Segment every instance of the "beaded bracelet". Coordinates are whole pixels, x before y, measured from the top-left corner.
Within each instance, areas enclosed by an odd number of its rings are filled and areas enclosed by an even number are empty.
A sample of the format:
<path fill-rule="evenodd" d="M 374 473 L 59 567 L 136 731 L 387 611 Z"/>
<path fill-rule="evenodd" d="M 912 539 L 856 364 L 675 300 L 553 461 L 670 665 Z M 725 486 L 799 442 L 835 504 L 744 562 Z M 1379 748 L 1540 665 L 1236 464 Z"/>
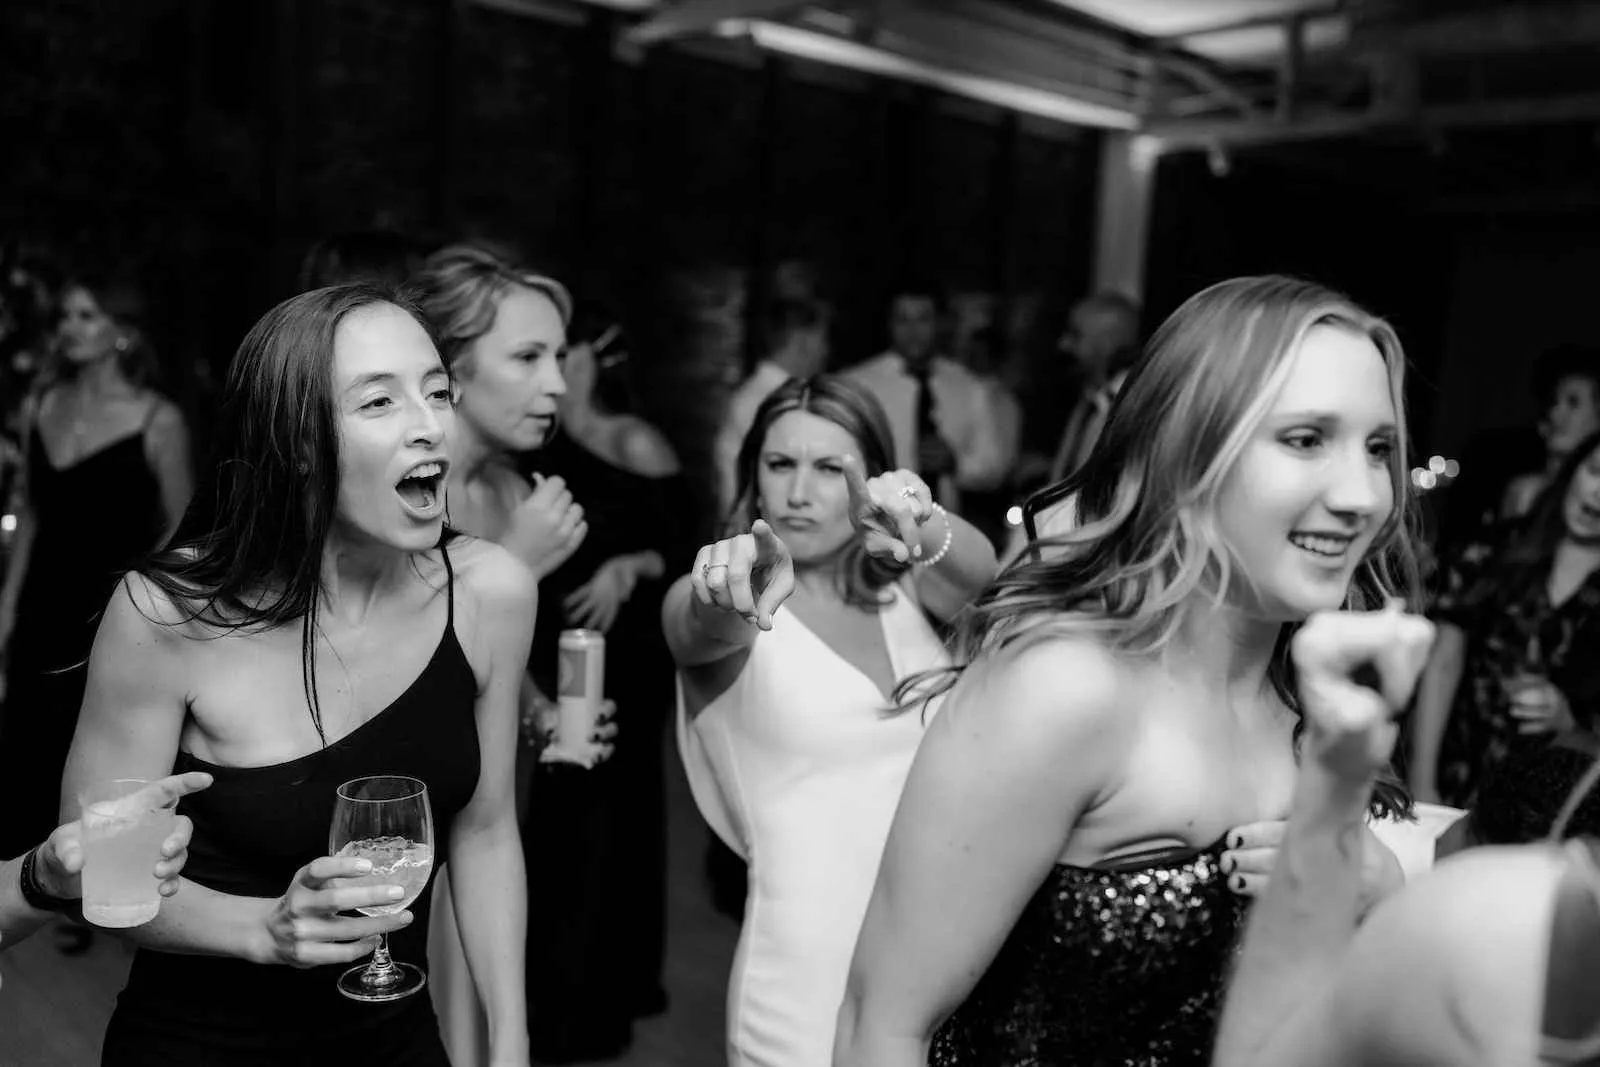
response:
<path fill-rule="evenodd" d="M 925 567 L 932 567 L 942 561 L 947 555 L 952 547 L 954 530 L 953 525 L 945 508 L 937 503 L 933 503 L 932 511 L 943 518 L 946 527 L 944 537 L 940 548 L 931 556 L 917 561 L 917 565 Z"/>

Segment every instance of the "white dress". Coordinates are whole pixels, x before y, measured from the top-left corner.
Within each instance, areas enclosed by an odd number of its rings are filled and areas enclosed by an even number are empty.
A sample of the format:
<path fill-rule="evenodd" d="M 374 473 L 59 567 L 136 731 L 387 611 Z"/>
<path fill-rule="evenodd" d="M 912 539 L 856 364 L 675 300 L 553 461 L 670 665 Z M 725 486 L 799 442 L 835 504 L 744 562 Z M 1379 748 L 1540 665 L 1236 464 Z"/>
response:
<path fill-rule="evenodd" d="M 778 610 L 771 630 L 758 635 L 739 677 L 689 723 L 679 685 L 679 746 L 697 805 L 713 830 L 750 864 L 744 921 L 727 996 L 728 1054 L 730 1067 L 830 1067 L 836 1020 L 852 955 L 898 800 L 925 725 L 921 707 L 887 717 L 885 699 L 871 680 L 822 641 L 792 611 Z M 946 652 L 909 591 L 903 587 L 879 616 L 896 679 L 949 662 Z"/>

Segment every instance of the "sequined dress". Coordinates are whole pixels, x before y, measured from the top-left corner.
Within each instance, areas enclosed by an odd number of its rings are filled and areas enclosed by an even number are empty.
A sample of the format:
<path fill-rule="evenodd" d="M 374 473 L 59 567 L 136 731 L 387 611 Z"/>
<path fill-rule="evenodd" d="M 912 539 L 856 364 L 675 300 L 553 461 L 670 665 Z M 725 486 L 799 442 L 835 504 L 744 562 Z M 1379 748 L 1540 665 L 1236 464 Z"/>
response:
<path fill-rule="evenodd" d="M 1245 901 L 1226 887 L 1219 841 L 1204 849 L 1186 849 L 1093 869 L 1057 864 L 1026 906 L 991 965 L 966 1000 L 935 1034 L 928 1063 L 940 1067 L 1169 1067 L 1208 1064 L 1230 962 L 1243 925 Z"/>

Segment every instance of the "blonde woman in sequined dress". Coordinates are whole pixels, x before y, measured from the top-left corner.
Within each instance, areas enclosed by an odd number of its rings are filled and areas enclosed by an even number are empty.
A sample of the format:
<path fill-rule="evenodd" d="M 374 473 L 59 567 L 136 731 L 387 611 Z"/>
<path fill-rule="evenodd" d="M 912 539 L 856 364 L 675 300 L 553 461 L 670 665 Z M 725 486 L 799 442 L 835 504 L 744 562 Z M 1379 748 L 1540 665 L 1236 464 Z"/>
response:
<path fill-rule="evenodd" d="M 1312 612 L 1364 609 L 1409 592 L 1414 563 L 1402 519 L 1408 509 L 1401 348 L 1391 328 L 1338 295 L 1306 282 L 1266 276 L 1226 281 L 1193 297 L 1165 323 L 1128 377 L 1088 463 L 1037 505 L 1075 493 L 1077 524 L 1009 567 L 963 617 L 954 643 L 958 669 L 916 682 L 908 697 L 949 690 L 909 775 L 859 940 L 837 1032 L 835 1067 L 1208 1065 L 1225 975 L 1250 898 L 1265 887 L 1297 777 L 1298 696 L 1287 660 L 1288 638 Z M 1396 858 L 1367 832 L 1360 843 L 1369 902 L 1402 881 Z M 1377 805 L 1404 809 L 1410 801 L 1390 776 Z"/>

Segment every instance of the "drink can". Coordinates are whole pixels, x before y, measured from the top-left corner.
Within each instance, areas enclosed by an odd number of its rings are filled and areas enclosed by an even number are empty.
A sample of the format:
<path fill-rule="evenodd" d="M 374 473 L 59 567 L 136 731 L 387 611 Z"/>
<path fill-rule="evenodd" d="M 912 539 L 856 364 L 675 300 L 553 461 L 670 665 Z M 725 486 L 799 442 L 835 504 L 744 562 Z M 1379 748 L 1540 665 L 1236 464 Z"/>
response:
<path fill-rule="evenodd" d="M 601 632 L 587 629 L 567 629 L 560 634 L 558 645 L 558 694 L 559 723 L 556 741 L 566 748 L 580 751 L 588 747 L 600 714 L 604 695 L 605 639 Z"/>

